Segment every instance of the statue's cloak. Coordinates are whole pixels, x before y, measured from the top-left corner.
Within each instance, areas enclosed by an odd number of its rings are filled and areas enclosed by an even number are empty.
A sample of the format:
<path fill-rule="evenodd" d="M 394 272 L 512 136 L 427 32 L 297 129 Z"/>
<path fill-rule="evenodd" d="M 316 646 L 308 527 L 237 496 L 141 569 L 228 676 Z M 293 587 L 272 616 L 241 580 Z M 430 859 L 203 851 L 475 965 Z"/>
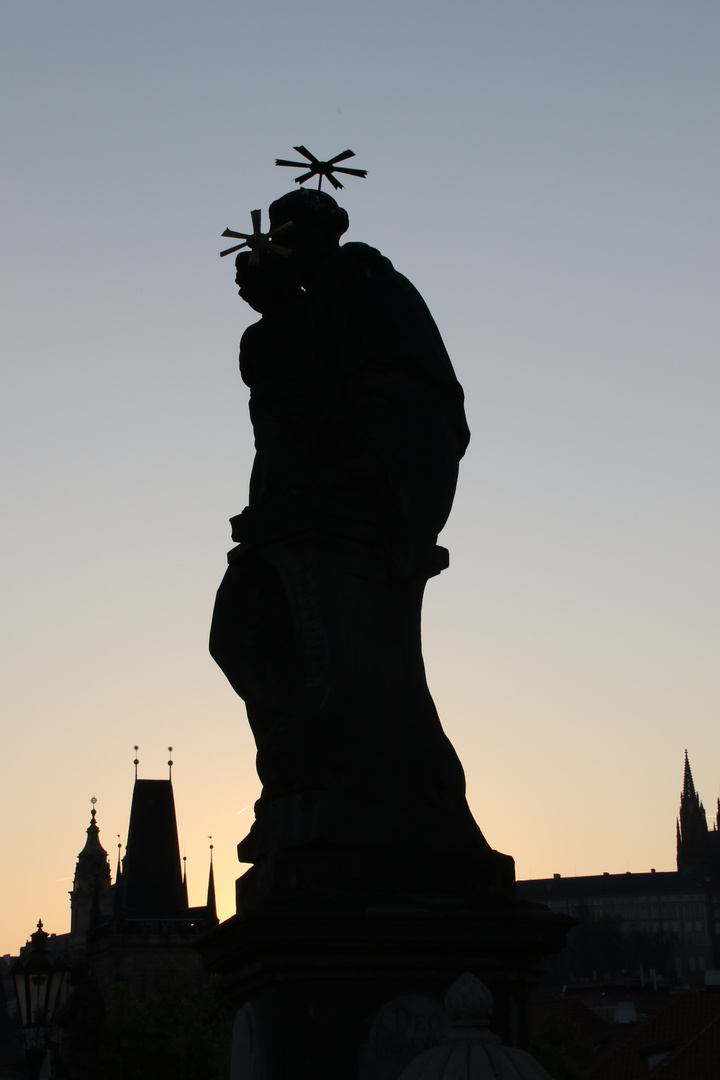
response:
<path fill-rule="evenodd" d="M 251 389 L 251 412 L 257 447 L 246 527 L 271 516 L 296 521 L 298 497 L 306 509 L 329 510 L 358 538 L 366 537 L 383 549 L 391 576 L 407 577 L 425 568 L 450 511 L 456 485 L 458 465 L 470 439 L 463 408 L 463 393 L 433 318 L 419 293 L 374 247 L 349 242 L 326 261 L 306 289 L 284 307 L 268 312 L 243 335 L 240 358 L 242 376 Z"/>

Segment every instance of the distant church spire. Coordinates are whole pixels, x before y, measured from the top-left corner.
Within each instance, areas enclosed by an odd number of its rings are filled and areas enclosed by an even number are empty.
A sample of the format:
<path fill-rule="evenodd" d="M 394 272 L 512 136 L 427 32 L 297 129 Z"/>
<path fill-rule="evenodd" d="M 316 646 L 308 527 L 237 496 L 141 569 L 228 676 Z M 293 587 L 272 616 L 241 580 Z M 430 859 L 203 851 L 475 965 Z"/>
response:
<path fill-rule="evenodd" d="M 678 871 L 698 880 L 702 880 L 716 873 L 715 864 L 717 859 L 716 842 L 709 833 L 705 810 L 694 785 L 687 749 L 685 753 L 683 784 L 680 802 L 679 820 L 677 830 L 677 867 Z M 712 834 L 715 838 L 720 836 L 717 832 Z"/>
<path fill-rule="evenodd" d="M 95 807 L 97 800 L 94 795 L 90 800 L 92 805 L 90 824 L 86 831 L 87 839 L 83 849 L 78 856 L 78 869 L 75 876 L 82 869 L 81 876 L 89 877 L 94 876 L 98 868 L 102 867 L 107 861 L 107 853 L 99 841 L 99 828 L 96 822 L 96 811 Z"/>
<path fill-rule="evenodd" d="M 70 893 L 71 903 L 71 948 L 75 953 L 85 949 L 85 936 L 91 925 L 96 924 L 110 894 L 111 883 L 110 868 L 107 853 L 100 842 L 95 807 L 98 799 L 94 796 L 90 799 L 92 807 L 90 823 L 86 831 L 87 838 L 82 851 L 78 854 L 73 883 L 73 888 Z"/>
<path fill-rule="evenodd" d="M 691 798 L 695 798 L 696 793 L 690 766 L 687 749 L 685 749 L 684 777 L 683 786 L 683 797 L 686 799 Z"/>
<path fill-rule="evenodd" d="M 212 836 L 209 836 L 210 842 L 210 861 L 208 885 L 206 911 L 206 920 L 209 925 L 217 925 L 219 921 L 217 914 L 216 898 L 214 878 L 213 857 L 213 849 Z"/>

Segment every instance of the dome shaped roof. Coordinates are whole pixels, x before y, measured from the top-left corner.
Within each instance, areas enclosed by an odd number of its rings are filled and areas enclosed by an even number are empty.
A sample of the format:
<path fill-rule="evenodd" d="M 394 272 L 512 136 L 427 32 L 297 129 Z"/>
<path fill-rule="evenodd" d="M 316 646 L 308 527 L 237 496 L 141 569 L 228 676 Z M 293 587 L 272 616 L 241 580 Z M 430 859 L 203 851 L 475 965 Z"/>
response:
<path fill-rule="evenodd" d="M 465 973 L 450 988 L 445 998 L 445 1007 L 453 1026 L 453 1032 L 445 1042 L 419 1055 L 401 1074 L 398 1080 L 553 1080 L 544 1068 L 527 1052 L 517 1048 L 504 1046 L 499 1038 L 491 1033 L 488 1026 L 493 1004 L 492 995 L 485 985 L 470 973 Z"/>

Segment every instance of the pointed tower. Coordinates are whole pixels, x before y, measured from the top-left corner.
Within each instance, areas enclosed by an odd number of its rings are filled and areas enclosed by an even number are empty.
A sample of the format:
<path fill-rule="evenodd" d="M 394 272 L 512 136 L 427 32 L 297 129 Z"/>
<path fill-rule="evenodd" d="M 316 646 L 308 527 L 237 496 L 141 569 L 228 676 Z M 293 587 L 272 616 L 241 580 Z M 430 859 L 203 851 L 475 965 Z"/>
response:
<path fill-rule="evenodd" d="M 214 846 L 211 842 L 210 847 L 210 862 L 208 884 L 206 910 L 206 926 L 214 926 L 218 925 L 219 921 L 217 914 L 216 898 L 214 878 L 213 857 L 213 850 Z"/>
<path fill-rule="evenodd" d="M 99 841 L 99 829 L 97 825 L 95 805 L 97 801 L 93 796 L 90 826 L 87 829 L 87 839 L 84 847 L 77 857 L 73 888 L 69 895 L 71 899 L 71 947 L 74 952 L 84 953 L 87 933 L 93 923 L 97 924 L 102 917 L 110 912 L 112 905 L 111 878 L 107 853 Z"/>
<path fill-rule="evenodd" d="M 123 897 L 124 885 L 122 871 L 122 863 L 121 856 L 122 844 L 120 840 L 120 836 L 118 833 L 118 852 L 115 883 L 113 890 L 112 922 L 116 930 L 122 925 L 123 911 Z"/>
<path fill-rule="evenodd" d="M 677 828 L 677 870 L 693 878 L 704 878 L 709 872 L 708 829 L 705 810 L 695 788 L 686 749 L 685 754 L 683 789 L 681 795 L 679 817 Z"/>
<path fill-rule="evenodd" d="M 188 913 L 182 876 L 172 780 L 145 780 L 135 778 L 125 858 L 123 862 L 123 905 L 125 918 L 162 919 L 178 918 Z"/>
<path fill-rule="evenodd" d="M 685 752 L 684 773 L 682 798 L 688 800 L 693 800 L 697 801 L 697 796 L 691 771 L 687 750 L 686 748 Z"/>

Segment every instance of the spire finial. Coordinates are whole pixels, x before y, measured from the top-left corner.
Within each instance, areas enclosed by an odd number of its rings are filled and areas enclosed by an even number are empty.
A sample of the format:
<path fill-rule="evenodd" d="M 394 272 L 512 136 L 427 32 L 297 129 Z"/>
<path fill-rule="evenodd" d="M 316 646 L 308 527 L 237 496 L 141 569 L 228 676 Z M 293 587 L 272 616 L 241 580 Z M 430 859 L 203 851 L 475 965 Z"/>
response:
<path fill-rule="evenodd" d="M 172 757 L 170 757 L 167 763 L 169 768 L 169 779 L 172 780 L 172 770 L 173 762 Z M 173 747 L 169 745 L 168 750 L 170 756 L 172 753 Z"/>
<path fill-rule="evenodd" d="M 93 795 L 90 800 L 92 805 L 91 816 L 91 824 L 95 824 L 95 820 L 96 814 L 95 806 L 97 802 L 97 798 Z"/>
<path fill-rule="evenodd" d="M 210 861 L 212 865 L 212 857 L 213 859 L 212 853 L 214 848 L 214 844 L 212 842 L 213 838 L 212 835 L 208 835 L 208 838 L 210 841 L 209 847 L 210 851 Z"/>
<path fill-rule="evenodd" d="M 137 774 L 139 762 L 138 755 L 137 757 L 139 748 L 138 745 L 134 745 L 135 754 L 135 758 L 133 763 L 135 770 L 135 780 L 137 780 Z"/>

